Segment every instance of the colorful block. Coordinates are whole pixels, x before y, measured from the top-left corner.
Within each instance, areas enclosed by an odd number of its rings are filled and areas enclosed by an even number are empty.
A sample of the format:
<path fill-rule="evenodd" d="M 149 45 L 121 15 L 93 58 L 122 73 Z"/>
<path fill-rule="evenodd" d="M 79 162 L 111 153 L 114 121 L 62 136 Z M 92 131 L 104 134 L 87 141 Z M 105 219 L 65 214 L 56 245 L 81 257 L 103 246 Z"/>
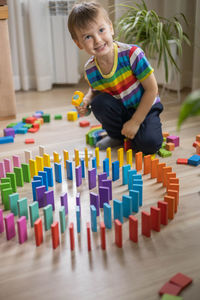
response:
<path fill-rule="evenodd" d="M 39 207 L 38 202 L 34 201 L 36 202 L 31 203 L 29 206 L 30 221 L 31 227 L 35 227 L 34 226 L 35 221 L 39 218 Z"/>
<path fill-rule="evenodd" d="M 90 205 L 94 205 L 96 209 L 97 216 L 99 216 L 99 206 L 100 204 L 99 199 L 99 195 L 92 192 L 90 192 Z"/>
<path fill-rule="evenodd" d="M 59 183 L 62 183 L 62 177 L 61 164 L 57 163 L 54 163 L 55 178 L 55 181 Z"/>
<path fill-rule="evenodd" d="M 18 207 L 17 202 L 19 199 L 19 194 L 17 193 L 12 193 L 14 194 L 10 194 L 9 197 L 10 209 L 11 211 L 14 215 L 15 216 L 19 215 L 18 214 Z"/>
<path fill-rule="evenodd" d="M 113 206 L 114 220 L 118 219 L 122 224 L 123 222 L 123 205 L 121 201 L 117 200 L 113 200 Z"/>
<path fill-rule="evenodd" d="M 115 181 L 119 179 L 119 161 L 114 161 L 116 162 L 112 162 L 112 181 Z"/>
<path fill-rule="evenodd" d="M 104 203 L 103 207 L 104 211 L 104 223 L 106 227 L 106 228 L 111 229 L 112 227 L 112 214 L 111 207 L 108 203 Z"/>
<path fill-rule="evenodd" d="M 122 248 L 122 224 L 117 218 L 115 221 L 115 241 L 116 245 L 120 248 Z"/>
<path fill-rule="evenodd" d="M 142 235 L 147 236 L 145 237 L 150 237 L 151 235 L 151 215 L 149 213 L 142 211 Z"/>
<path fill-rule="evenodd" d="M 15 238 L 16 233 L 15 228 L 14 215 L 13 213 L 9 213 L 4 219 L 5 223 L 6 236 L 7 240 L 9 240 L 13 238 L 14 236 Z"/>
<path fill-rule="evenodd" d="M 88 178 L 89 190 L 94 188 L 95 186 L 96 188 L 96 169 L 94 168 L 90 170 L 88 170 Z"/>
<path fill-rule="evenodd" d="M 100 224 L 100 231 L 101 243 L 101 247 L 104 251 L 106 248 L 106 240 L 105 229 L 105 225 L 103 221 L 101 221 Z"/>
<path fill-rule="evenodd" d="M 28 239 L 27 230 L 26 218 L 27 217 L 24 216 L 20 217 L 17 221 L 18 235 L 19 243 L 22 244 Z"/>
<path fill-rule="evenodd" d="M 51 230 L 50 229 L 53 222 L 53 212 L 52 205 L 48 204 L 50 205 L 47 205 L 47 206 L 43 208 L 44 217 L 45 227 L 45 231 Z"/>
<path fill-rule="evenodd" d="M 167 136 L 167 143 L 174 143 L 175 147 L 178 147 L 179 145 L 179 137 L 177 136 L 169 135 L 171 136 Z"/>
<path fill-rule="evenodd" d="M 21 198 L 23 199 L 19 199 L 17 202 L 18 208 L 18 215 L 19 217 L 24 216 L 25 216 L 28 221 L 28 203 L 27 198 Z"/>
<path fill-rule="evenodd" d="M 137 218 L 131 215 L 129 217 L 129 239 L 136 243 L 138 242 L 138 222 Z"/>

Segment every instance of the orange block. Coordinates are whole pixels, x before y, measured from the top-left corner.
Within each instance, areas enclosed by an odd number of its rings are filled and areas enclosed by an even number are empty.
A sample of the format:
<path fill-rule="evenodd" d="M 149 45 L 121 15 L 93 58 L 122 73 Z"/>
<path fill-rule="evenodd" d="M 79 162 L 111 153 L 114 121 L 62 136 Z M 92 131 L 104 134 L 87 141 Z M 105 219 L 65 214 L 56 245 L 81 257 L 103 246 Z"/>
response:
<path fill-rule="evenodd" d="M 165 197 L 164 195 L 164 202 L 167 202 L 168 204 L 168 219 L 174 219 L 175 207 L 175 198 L 174 196 L 170 196 L 166 195 Z"/>
<path fill-rule="evenodd" d="M 40 245 L 43 241 L 43 233 L 42 224 L 42 220 L 43 219 L 39 218 L 35 221 L 34 226 L 35 236 L 36 246 L 40 246 Z"/>
<path fill-rule="evenodd" d="M 169 178 L 169 184 L 179 184 L 179 178 L 175 178 L 171 177 L 173 178 Z"/>
<path fill-rule="evenodd" d="M 41 125 L 44 123 L 44 119 L 42 118 L 40 118 L 36 119 L 39 121 Z"/>
<path fill-rule="evenodd" d="M 198 144 L 196 147 L 196 154 L 200 155 L 200 146 Z"/>
<path fill-rule="evenodd" d="M 159 162 L 159 161 L 158 157 L 157 159 L 153 159 L 151 162 L 151 178 L 154 179 L 152 178 L 157 178 L 157 170 Z"/>
<path fill-rule="evenodd" d="M 151 155 L 145 155 L 144 158 L 144 173 L 143 174 L 145 175 L 150 173 L 151 171 Z"/>
<path fill-rule="evenodd" d="M 169 136 L 169 132 L 162 132 L 162 136 L 164 137 L 168 137 Z"/>
<path fill-rule="evenodd" d="M 167 186 L 167 191 L 170 190 L 175 190 L 179 192 L 179 184 L 170 183 L 168 187 Z"/>
<path fill-rule="evenodd" d="M 115 241 L 116 245 L 120 248 L 122 248 L 122 224 L 117 218 L 114 222 L 115 226 Z"/>
<path fill-rule="evenodd" d="M 196 137 L 196 141 L 200 142 L 200 135 L 197 135 Z"/>
<path fill-rule="evenodd" d="M 167 180 L 166 175 L 168 172 L 172 172 L 172 167 L 167 166 L 169 167 L 164 167 L 163 169 L 162 178 L 163 186 L 166 186 L 167 184 Z"/>
<path fill-rule="evenodd" d="M 179 192 L 174 190 L 168 190 L 167 195 L 170 196 L 175 197 L 175 213 L 176 213 L 178 209 L 179 199 Z"/>
<path fill-rule="evenodd" d="M 162 181 L 163 168 L 166 167 L 166 163 L 159 163 L 157 166 L 157 183 L 163 182 Z"/>
<path fill-rule="evenodd" d="M 142 170 L 142 152 L 138 152 L 135 154 L 135 158 L 136 170 L 138 171 Z"/>
<path fill-rule="evenodd" d="M 175 144 L 173 143 L 169 143 L 171 142 L 165 144 L 167 145 L 165 146 L 166 150 L 171 151 L 173 151 L 175 148 Z"/>
<path fill-rule="evenodd" d="M 58 222 L 56 221 L 54 221 L 51 226 L 52 242 L 53 249 L 56 249 L 59 245 L 59 231 Z"/>
<path fill-rule="evenodd" d="M 169 179 L 174 178 L 176 178 L 176 173 L 174 172 L 170 172 L 166 173 L 166 184 L 167 188 L 169 184 Z"/>

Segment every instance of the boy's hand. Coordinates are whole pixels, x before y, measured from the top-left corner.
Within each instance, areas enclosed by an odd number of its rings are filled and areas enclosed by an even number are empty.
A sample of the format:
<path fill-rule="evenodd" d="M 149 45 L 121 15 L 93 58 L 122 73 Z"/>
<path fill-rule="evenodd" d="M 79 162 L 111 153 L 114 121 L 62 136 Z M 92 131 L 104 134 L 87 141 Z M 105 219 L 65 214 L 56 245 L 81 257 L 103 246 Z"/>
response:
<path fill-rule="evenodd" d="M 84 99 L 83 97 L 83 104 L 79 106 L 76 106 L 76 108 L 80 117 L 82 117 L 86 115 L 88 111 L 88 106 L 90 102 L 88 98 L 87 100 L 86 96 Z"/>
<path fill-rule="evenodd" d="M 138 124 L 131 119 L 130 120 L 125 123 L 124 123 L 123 127 L 121 131 L 121 134 L 125 136 L 125 137 L 129 139 L 133 139 L 137 133 L 140 126 L 140 124 Z"/>

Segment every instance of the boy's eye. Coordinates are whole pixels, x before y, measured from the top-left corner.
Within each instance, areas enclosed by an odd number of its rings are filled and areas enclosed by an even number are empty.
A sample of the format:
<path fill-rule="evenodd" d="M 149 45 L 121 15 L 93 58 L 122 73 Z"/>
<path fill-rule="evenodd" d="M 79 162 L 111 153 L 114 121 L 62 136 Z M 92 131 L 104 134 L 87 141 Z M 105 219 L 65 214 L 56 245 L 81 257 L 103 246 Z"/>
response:
<path fill-rule="evenodd" d="M 92 36 L 89 35 L 88 34 L 85 38 L 85 40 L 87 40 Z"/>
<path fill-rule="evenodd" d="M 99 31 L 102 32 L 104 31 L 104 28 L 100 28 Z"/>

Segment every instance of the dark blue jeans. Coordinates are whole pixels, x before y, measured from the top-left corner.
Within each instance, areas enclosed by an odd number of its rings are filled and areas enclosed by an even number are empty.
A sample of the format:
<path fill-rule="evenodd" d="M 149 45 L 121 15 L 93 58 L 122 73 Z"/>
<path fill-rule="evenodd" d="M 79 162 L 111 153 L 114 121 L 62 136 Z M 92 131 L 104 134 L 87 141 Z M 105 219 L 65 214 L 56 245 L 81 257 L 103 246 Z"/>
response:
<path fill-rule="evenodd" d="M 123 139 L 125 138 L 121 133 L 122 128 L 124 123 L 128 121 L 132 116 L 136 110 L 133 108 L 126 108 L 120 100 L 116 99 L 109 94 L 105 93 L 101 93 L 94 97 L 91 104 L 91 108 L 96 118 L 102 125 L 102 126 L 107 132 L 110 137 L 117 139 Z M 158 151 L 161 147 L 163 141 L 162 132 L 162 127 L 159 115 L 163 111 L 163 106 L 160 102 L 153 105 L 142 124 L 140 126 L 138 131 L 136 135 L 132 141 L 132 147 L 135 152 L 141 151 L 145 154 L 152 154 Z"/>

